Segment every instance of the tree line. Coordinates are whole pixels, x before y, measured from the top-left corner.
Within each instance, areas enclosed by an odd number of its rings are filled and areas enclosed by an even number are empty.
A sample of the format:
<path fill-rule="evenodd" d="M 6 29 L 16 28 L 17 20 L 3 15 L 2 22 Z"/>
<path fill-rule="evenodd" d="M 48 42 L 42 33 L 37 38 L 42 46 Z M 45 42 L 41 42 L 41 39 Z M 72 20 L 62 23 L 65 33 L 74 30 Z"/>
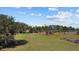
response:
<path fill-rule="evenodd" d="M 14 17 L 2 14 L 0 14 L 0 32 L 1 34 L 10 33 L 12 30 L 16 32 L 14 33 L 24 33 L 28 31 L 30 33 L 34 33 L 47 31 L 52 32 L 65 32 L 74 31 L 78 31 L 79 29 L 77 28 L 75 28 L 71 26 L 70 27 L 57 25 L 51 25 L 37 26 L 30 26 L 27 24 L 19 22 L 15 22 L 15 21 Z"/>
<path fill-rule="evenodd" d="M 39 26 L 31 27 L 30 32 L 42 32 L 46 31 L 51 32 L 70 32 L 78 30 L 78 28 L 76 28 L 69 26 L 71 27 L 57 25 L 47 25 L 43 26 Z"/>

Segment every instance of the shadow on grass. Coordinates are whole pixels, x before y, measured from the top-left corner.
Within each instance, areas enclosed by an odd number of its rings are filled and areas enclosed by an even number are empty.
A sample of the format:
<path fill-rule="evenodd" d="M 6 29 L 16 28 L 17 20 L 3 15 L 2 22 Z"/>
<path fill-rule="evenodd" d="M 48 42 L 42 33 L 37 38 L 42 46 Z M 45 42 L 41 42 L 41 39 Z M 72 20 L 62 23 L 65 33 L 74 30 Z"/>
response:
<path fill-rule="evenodd" d="M 28 43 L 28 41 L 24 40 L 16 40 L 16 46 L 23 45 Z"/>
<path fill-rule="evenodd" d="M 10 48 L 15 48 L 17 46 L 24 45 L 28 43 L 28 41 L 24 40 L 9 40 L 7 44 L 4 43 L 5 41 L 0 42 L 0 51 L 1 49 Z"/>

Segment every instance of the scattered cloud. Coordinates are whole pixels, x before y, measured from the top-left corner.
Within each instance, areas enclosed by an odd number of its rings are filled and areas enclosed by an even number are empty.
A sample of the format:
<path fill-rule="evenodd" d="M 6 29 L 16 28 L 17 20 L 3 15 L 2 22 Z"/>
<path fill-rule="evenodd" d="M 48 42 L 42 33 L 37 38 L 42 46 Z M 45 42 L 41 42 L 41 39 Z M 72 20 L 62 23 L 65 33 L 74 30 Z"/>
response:
<path fill-rule="evenodd" d="M 42 16 L 42 14 L 40 13 L 31 13 L 30 16 Z"/>
<path fill-rule="evenodd" d="M 56 22 L 56 24 L 67 25 L 65 26 L 69 26 L 73 25 L 71 26 L 75 25 L 79 25 L 79 13 L 75 13 L 67 12 L 60 12 L 60 11 L 55 15 L 49 15 L 45 17 L 48 19 L 57 21 Z"/>
<path fill-rule="evenodd" d="M 71 18 L 73 14 L 69 12 L 58 12 L 58 14 L 50 16 L 46 16 L 47 19 L 55 20 L 59 20 L 62 21 L 68 19 L 70 19 Z"/>
<path fill-rule="evenodd" d="M 30 16 L 34 16 L 35 14 L 36 13 L 31 13 Z"/>
<path fill-rule="evenodd" d="M 42 16 L 41 12 L 40 14 L 39 12 L 38 16 Z"/>
<path fill-rule="evenodd" d="M 22 8 L 20 7 L 14 7 L 17 9 Z"/>
<path fill-rule="evenodd" d="M 79 9 L 77 9 L 76 12 L 79 13 Z"/>
<path fill-rule="evenodd" d="M 74 18 L 79 18 L 79 13 L 78 13 L 74 15 L 76 17 Z"/>
<path fill-rule="evenodd" d="M 56 11 L 59 10 L 55 7 L 49 7 L 48 10 L 51 11 Z"/>

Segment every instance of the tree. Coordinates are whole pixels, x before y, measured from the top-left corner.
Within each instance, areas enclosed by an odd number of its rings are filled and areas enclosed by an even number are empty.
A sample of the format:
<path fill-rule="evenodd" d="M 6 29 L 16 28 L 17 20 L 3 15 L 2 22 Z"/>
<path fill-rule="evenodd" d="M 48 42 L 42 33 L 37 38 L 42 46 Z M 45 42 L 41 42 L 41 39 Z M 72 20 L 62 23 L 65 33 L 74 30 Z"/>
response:
<path fill-rule="evenodd" d="M 11 16 L 5 15 L 4 14 L 0 14 L 0 33 L 2 38 L 0 38 L 0 42 L 1 44 L 0 45 L 3 45 L 5 47 L 5 46 L 7 47 L 11 45 L 11 46 L 15 46 L 16 43 L 14 38 L 14 34 L 17 33 L 17 30 L 18 32 L 25 32 L 28 27 L 28 25 L 24 23 L 21 23 L 21 22 L 15 22 L 15 20 L 14 17 Z M 5 35 L 2 37 L 2 35 Z M 2 39 L 3 38 L 3 39 Z"/>
<path fill-rule="evenodd" d="M 0 29 L 2 33 L 6 33 L 9 32 L 10 28 L 11 29 L 14 22 L 14 18 L 11 16 L 0 14 L 0 24 L 1 28 Z"/>

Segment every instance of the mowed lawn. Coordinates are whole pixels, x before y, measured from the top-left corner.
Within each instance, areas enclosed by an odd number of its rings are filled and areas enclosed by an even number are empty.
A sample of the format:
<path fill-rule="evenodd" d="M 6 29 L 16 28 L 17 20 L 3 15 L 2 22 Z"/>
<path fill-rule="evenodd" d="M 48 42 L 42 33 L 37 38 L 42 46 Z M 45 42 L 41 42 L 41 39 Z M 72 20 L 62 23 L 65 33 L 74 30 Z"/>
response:
<path fill-rule="evenodd" d="M 58 34 L 46 35 L 38 33 L 25 33 L 21 34 L 17 34 L 16 36 L 16 39 L 19 40 L 21 39 L 22 41 L 22 39 L 28 41 L 28 43 L 24 45 L 17 46 L 14 48 L 8 48 L 2 50 L 9 51 L 79 51 L 79 44 L 74 43 L 66 41 L 67 40 L 63 40 L 63 38 L 79 38 L 79 35 L 72 34 L 66 33 L 68 34 Z"/>

